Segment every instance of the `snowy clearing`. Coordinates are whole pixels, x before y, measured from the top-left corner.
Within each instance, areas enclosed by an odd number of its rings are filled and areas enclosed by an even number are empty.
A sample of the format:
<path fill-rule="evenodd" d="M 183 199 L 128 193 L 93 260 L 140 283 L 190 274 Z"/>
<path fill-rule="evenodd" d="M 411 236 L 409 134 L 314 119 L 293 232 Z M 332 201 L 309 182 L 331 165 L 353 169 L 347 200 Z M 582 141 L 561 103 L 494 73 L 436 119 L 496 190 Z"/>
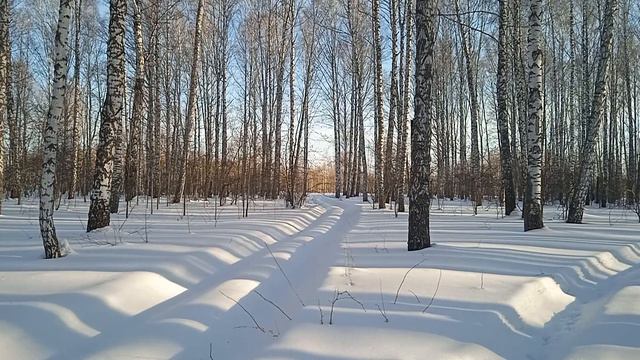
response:
<path fill-rule="evenodd" d="M 558 222 L 555 208 L 545 208 L 546 229 L 524 233 L 519 217 L 497 218 L 495 206 L 473 217 L 469 205 L 446 201 L 440 210 L 434 203 L 431 219 L 432 248 L 410 253 L 406 251 L 407 213 L 395 217 L 391 210 L 378 211 L 356 199 L 340 200 L 314 194 L 305 209 L 285 210 L 283 202 L 256 202 L 245 220 L 236 205 L 214 208 L 213 204 L 190 202 L 188 217 L 181 217 L 182 205 L 166 207 L 163 203 L 154 215 L 145 215 L 144 202 L 134 208 L 128 221 L 119 213 L 108 230 L 85 234 L 87 204 L 79 200 L 61 206 L 55 217 L 59 238 L 69 243 L 73 253 L 59 260 L 43 260 L 35 200 L 22 205 L 7 200 L 0 222 L 0 346 L 6 359 L 377 359 L 640 359 L 640 231 L 635 214 L 623 210 L 588 209 L 583 226 Z"/>

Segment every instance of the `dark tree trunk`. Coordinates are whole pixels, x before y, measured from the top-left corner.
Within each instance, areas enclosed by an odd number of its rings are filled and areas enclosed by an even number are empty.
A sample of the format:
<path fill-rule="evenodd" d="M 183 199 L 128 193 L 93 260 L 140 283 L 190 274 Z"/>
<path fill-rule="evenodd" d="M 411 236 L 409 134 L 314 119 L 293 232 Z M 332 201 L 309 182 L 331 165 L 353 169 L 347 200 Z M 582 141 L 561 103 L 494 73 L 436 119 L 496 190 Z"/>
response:
<path fill-rule="evenodd" d="M 412 251 L 430 247 L 429 221 L 430 193 L 429 182 L 431 154 L 430 156 L 431 139 L 432 105 L 433 64 L 436 12 L 437 6 L 436 1 L 426 0 L 416 0 L 416 59 L 415 80 L 416 84 L 414 106 L 415 114 L 411 124 L 411 169 L 409 195 L 410 201 L 408 239 L 408 250 Z"/>

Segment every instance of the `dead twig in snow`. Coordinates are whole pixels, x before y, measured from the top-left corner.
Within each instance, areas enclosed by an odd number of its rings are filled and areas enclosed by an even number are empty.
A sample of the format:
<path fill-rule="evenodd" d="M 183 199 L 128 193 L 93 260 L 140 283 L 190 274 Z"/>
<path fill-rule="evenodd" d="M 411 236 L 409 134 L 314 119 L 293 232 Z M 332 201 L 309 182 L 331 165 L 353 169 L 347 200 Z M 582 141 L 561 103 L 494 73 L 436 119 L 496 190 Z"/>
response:
<path fill-rule="evenodd" d="M 324 320 L 322 308 L 320 305 L 320 301 L 318 298 L 318 307 L 320 314 L 320 324 L 322 325 L 324 324 Z"/>
<path fill-rule="evenodd" d="M 423 309 L 422 313 L 424 313 L 427 311 L 434 301 L 437 295 L 439 288 L 442 276 L 442 269 L 439 270 L 439 275 L 437 283 L 436 288 L 432 297 L 430 301 L 427 306 Z"/>
<path fill-rule="evenodd" d="M 271 256 L 288 283 L 289 286 L 296 296 L 300 303 L 303 307 L 306 306 L 297 292 L 294 287 L 292 283 L 282 267 L 281 266 L 266 241 L 263 240 L 263 241 Z"/>
<path fill-rule="evenodd" d="M 381 300 L 382 308 L 378 304 L 378 308 L 385 320 L 385 322 L 389 322 L 389 320 L 387 316 L 386 315 L 386 309 L 384 304 L 384 300 L 382 288 L 382 283 L 381 279 L 379 279 L 380 295 Z"/>
<path fill-rule="evenodd" d="M 387 322 L 388 324 L 389 320 L 385 313 L 386 311 L 383 309 L 381 309 L 380 305 L 376 304 L 378 308 L 378 309 L 383 317 L 385 321 L 386 324 Z"/>
<path fill-rule="evenodd" d="M 265 333 L 265 330 L 258 323 L 254 316 L 240 303 L 236 300 L 227 295 L 223 292 L 219 291 L 221 294 L 241 307 L 242 310 L 251 318 L 255 325 L 256 325 L 257 329 L 264 333 Z"/>
<path fill-rule="evenodd" d="M 288 320 L 292 320 L 292 318 L 280 307 L 272 301 L 263 296 L 261 293 L 256 290 L 252 290 L 264 300 L 272 305 L 280 311 Z"/>
<path fill-rule="evenodd" d="M 366 312 L 364 305 L 350 294 L 349 291 L 337 291 L 336 289 L 336 294 L 334 298 L 331 303 L 331 309 L 330 314 L 329 325 L 333 325 L 333 316 L 335 303 L 340 300 L 346 299 L 350 299 L 360 305 L 364 312 Z"/>
<path fill-rule="evenodd" d="M 419 298 L 413 291 L 409 289 L 408 291 L 412 293 L 416 299 L 419 304 L 421 304 L 421 302 Z"/>
<path fill-rule="evenodd" d="M 146 209 L 145 211 L 144 218 L 144 232 L 145 230 L 144 237 L 145 235 L 144 240 L 145 243 L 149 243 L 148 234 L 147 214 L 147 213 Z"/>
<path fill-rule="evenodd" d="M 417 263 L 408 270 L 404 275 L 402 280 L 397 289 L 396 294 L 394 301 L 394 305 L 395 303 L 396 305 L 399 294 L 399 292 L 407 277 L 410 272 L 415 268 L 421 264 L 425 261 L 426 261 L 426 258 Z"/>

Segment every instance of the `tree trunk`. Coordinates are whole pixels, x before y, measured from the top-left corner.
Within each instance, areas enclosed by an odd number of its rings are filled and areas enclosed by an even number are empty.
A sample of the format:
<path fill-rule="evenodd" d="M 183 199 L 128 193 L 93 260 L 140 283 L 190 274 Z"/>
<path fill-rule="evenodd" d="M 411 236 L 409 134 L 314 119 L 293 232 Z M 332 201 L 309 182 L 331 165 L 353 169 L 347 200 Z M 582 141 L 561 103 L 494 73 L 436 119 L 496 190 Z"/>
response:
<path fill-rule="evenodd" d="M 568 156 L 569 168 L 567 172 L 569 175 L 568 184 L 570 189 L 573 185 L 573 180 L 576 163 L 576 155 L 578 146 L 579 138 L 576 137 L 577 125 L 576 118 L 578 113 L 576 110 L 575 102 L 576 98 L 576 63 L 575 59 L 576 51 L 575 26 L 574 1 L 570 0 L 570 15 L 569 24 L 570 28 L 569 39 L 569 65 L 570 69 L 569 92 L 569 135 L 567 140 L 568 142 Z"/>
<path fill-rule="evenodd" d="M 137 161 L 140 155 L 141 127 L 143 120 L 145 92 L 145 79 L 143 35 L 142 30 L 141 16 L 138 2 L 134 0 L 133 3 L 134 17 L 133 22 L 136 60 L 132 114 L 131 119 L 129 135 L 129 143 L 127 147 L 125 173 L 125 201 L 130 201 L 138 194 L 137 183 L 139 165 Z"/>
<path fill-rule="evenodd" d="M 275 124 L 274 134 L 275 139 L 274 160 L 272 171 L 273 182 L 271 184 L 270 197 L 274 199 L 278 198 L 280 187 L 282 140 L 282 112 L 284 89 L 284 78 L 286 59 L 287 32 L 282 30 L 281 39 L 278 50 L 278 61 L 276 85 Z M 290 11 L 287 11 L 285 17 L 283 28 L 289 21 L 292 28 L 294 25 L 294 21 L 289 19 L 292 15 Z M 292 0 L 290 6 L 293 6 L 293 0 Z"/>
<path fill-rule="evenodd" d="M 469 42 L 467 37 L 467 33 L 463 26 L 458 5 L 458 0 L 456 0 L 455 4 L 459 29 L 461 36 L 461 43 L 463 56 L 465 61 L 470 102 L 471 138 L 471 187 L 472 185 L 471 194 L 472 200 L 474 204 L 474 214 L 477 214 L 477 208 L 482 205 L 482 196 L 480 186 L 480 158 L 478 136 L 479 106 L 478 104 L 477 85 L 476 73 L 471 56 Z"/>
<path fill-rule="evenodd" d="M 198 78 L 198 66 L 200 61 L 201 45 L 201 30 L 203 14 L 203 6 L 204 0 L 199 0 L 198 4 L 195 28 L 194 44 L 190 78 L 190 83 L 187 107 L 187 117 L 185 120 L 185 126 L 184 130 L 182 155 L 181 163 L 178 169 L 177 187 L 174 192 L 173 203 L 179 203 L 184 194 L 185 188 L 185 180 L 187 168 L 188 157 L 190 149 L 191 139 L 191 132 L 196 116 L 195 108 L 196 104 L 196 94 Z"/>
<path fill-rule="evenodd" d="M 515 209 L 515 193 L 512 167 L 511 148 L 509 136 L 508 121 L 509 123 L 508 106 L 508 56 L 507 37 L 506 30 L 508 26 L 508 5 L 507 0 L 500 0 L 499 37 L 498 53 L 497 94 L 498 135 L 499 139 L 502 176 L 502 182 L 504 194 L 505 214 L 508 215 Z"/>
<path fill-rule="evenodd" d="M 124 42 L 125 30 L 126 0 L 111 0 L 110 9 L 109 38 L 107 48 L 107 93 L 102 112 L 102 118 L 99 136 L 99 142 L 96 155 L 96 163 L 93 187 L 91 195 L 91 203 L 88 216 L 87 232 L 108 226 L 110 222 L 110 197 L 112 189 L 112 182 L 117 143 L 117 137 L 121 133 L 125 84 Z"/>
<path fill-rule="evenodd" d="M 527 187 L 524 214 L 524 231 L 538 229 L 543 227 L 542 180 L 542 165 L 543 151 L 541 143 L 541 133 L 540 128 L 544 118 L 543 60 L 541 19 L 542 13 L 542 0 L 532 0 L 530 5 L 528 43 L 527 53 L 528 57 L 528 111 L 527 134 Z"/>
<path fill-rule="evenodd" d="M 625 77 L 624 81 L 626 93 L 626 100 L 628 119 L 628 156 L 627 187 L 626 199 L 628 204 L 634 204 L 638 189 L 634 191 L 638 171 L 636 147 L 637 137 L 636 118 L 637 114 L 634 114 L 633 107 L 631 77 L 631 73 L 629 43 L 630 42 L 629 35 L 631 25 L 629 22 L 629 7 L 624 14 L 624 24 L 623 49 L 625 61 L 624 62 L 624 71 Z"/>
<path fill-rule="evenodd" d="M 77 191 L 77 174 L 79 154 L 78 150 L 80 131 L 79 117 L 80 93 L 80 68 L 81 62 L 80 45 L 81 13 L 82 0 L 76 0 L 75 23 L 75 31 L 74 52 L 75 56 L 74 67 L 74 81 L 73 114 L 72 134 L 71 147 L 69 156 L 71 157 L 70 166 L 70 179 L 69 186 L 67 190 L 68 199 L 74 199 Z"/>
<path fill-rule="evenodd" d="M 382 53 L 380 33 L 379 0 L 372 0 L 373 39 L 375 58 L 375 83 L 374 87 L 375 97 L 375 105 L 376 127 L 377 132 L 375 146 L 375 164 L 376 182 L 375 197 L 378 203 L 378 209 L 385 209 L 385 197 L 383 194 L 383 160 L 382 145 L 384 134 L 384 120 L 383 98 L 382 89 L 383 85 L 382 66 Z"/>
<path fill-rule="evenodd" d="M 8 181 L 7 188 L 10 198 L 17 198 L 20 205 L 22 194 L 22 189 L 23 185 L 21 179 L 22 169 L 25 165 L 20 157 L 21 151 L 21 135 L 20 126 L 18 123 L 17 113 L 14 101 L 13 70 L 11 52 L 8 50 L 6 58 L 6 122 L 9 129 L 9 149 L 8 158 L 9 162 L 8 167 Z M 5 45 L 7 50 L 11 48 L 8 31 L 5 35 L 7 38 Z"/>
<path fill-rule="evenodd" d="M 393 191 L 395 184 L 393 170 L 393 143 L 394 129 L 396 125 L 396 118 L 398 114 L 398 71 L 397 67 L 398 59 L 398 50 L 397 46 L 398 30 L 397 24 L 398 4 L 398 0 L 390 0 L 389 4 L 391 33 L 391 71 L 389 119 L 388 126 L 385 152 L 384 159 L 384 170 L 383 174 L 384 184 L 384 193 L 385 201 L 390 201 L 394 198 Z"/>
<path fill-rule="evenodd" d="M 607 0 L 604 15 L 604 19 L 601 36 L 598 66 L 596 77 L 595 88 L 587 124 L 586 139 L 581 149 L 579 170 L 578 175 L 569 206 L 567 223 L 582 223 L 585 202 L 587 198 L 595 161 L 595 149 L 596 139 L 600 126 L 606 93 L 606 82 L 609 70 L 610 60 L 613 44 L 614 19 L 617 8 L 617 0 Z"/>
<path fill-rule="evenodd" d="M 124 107 L 119 118 L 120 123 L 115 132 L 113 164 L 113 173 L 112 175 L 110 200 L 109 205 L 111 214 L 118 213 L 120 197 L 122 190 L 124 173 L 123 175 L 123 164 L 124 158 L 123 154 L 124 150 L 124 143 L 123 138 L 124 134 L 123 130 L 122 115 L 126 114 Z M 126 91 L 123 86 L 123 95 Z"/>
<path fill-rule="evenodd" d="M 39 223 L 46 259 L 57 258 L 62 255 L 57 237 L 53 219 L 54 205 L 54 193 L 56 168 L 57 142 L 57 129 L 62 113 L 66 89 L 67 60 L 68 56 L 68 42 L 69 24 L 72 10 L 71 5 L 71 0 L 60 0 L 59 15 L 55 39 L 54 58 L 54 72 L 51 97 L 43 139 L 44 150 L 40 191 L 39 218 Z M 3 23 L 8 22 L 8 18 L 3 18 Z M 0 67 L 4 65 L 0 60 Z"/>
<path fill-rule="evenodd" d="M 413 17 L 414 11 L 413 0 L 408 0 L 406 4 L 406 31 L 405 54 L 403 94 L 401 113 L 401 118 L 399 123 L 398 138 L 398 148 L 396 158 L 395 168 L 397 188 L 397 212 L 405 212 L 405 190 L 406 156 L 408 129 L 408 116 L 410 97 L 411 72 L 413 63 Z"/>
<path fill-rule="evenodd" d="M 431 157 L 430 153 L 431 142 L 432 104 L 433 62 L 437 6 L 437 1 L 425 0 L 416 0 L 416 56 L 415 83 L 416 83 L 414 108 L 415 114 L 411 124 L 411 170 L 409 196 L 410 200 L 408 238 L 408 250 L 412 251 L 430 247 L 429 220 L 429 210 L 431 197 L 429 182 Z"/>
<path fill-rule="evenodd" d="M 329 54 L 328 55 L 330 63 L 331 79 L 331 93 L 334 141 L 334 157 L 335 179 L 335 197 L 340 199 L 342 180 L 342 167 L 341 160 L 342 156 L 341 147 L 341 136 L 340 131 L 341 127 L 340 106 L 340 93 L 339 89 L 340 83 L 338 77 L 338 66 L 337 62 L 338 42 L 337 35 L 332 32 L 330 40 Z"/>
<path fill-rule="evenodd" d="M 10 50 L 8 46 L 9 34 L 9 11 L 8 0 L 0 0 L 0 215 L 2 212 L 2 203 L 5 196 L 4 173 L 4 161 L 5 157 L 4 136 L 4 127 L 7 120 L 7 83 L 9 78 L 8 67 L 8 60 Z"/>
<path fill-rule="evenodd" d="M 521 33 L 520 6 L 520 2 L 516 0 L 513 7 L 514 31 L 513 38 L 515 51 L 513 55 L 513 65 L 516 81 L 516 93 L 515 98 L 518 105 L 513 108 L 517 109 L 518 117 L 517 126 L 518 130 L 520 159 L 519 164 L 521 193 L 523 194 L 523 207 L 526 207 L 526 193 L 528 172 L 527 167 L 527 135 L 528 99 L 527 101 L 528 91 L 527 78 L 522 50 L 520 45 L 522 36 Z"/>
<path fill-rule="evenodd" d="M 224 1 L 223 5 L 224 13 L 222 32 L 222 46 L 220 77 L 221 75 L 221 91 L 220 98 L 222 115 L 221 124 L 222 129 L 221 132 L 222 136 L 221 147 L 221 175 L 218 180 L 221 184 L 219 197 L 221 202 L 225 194 L 225 185 L 227 181 L 228 165 L 228 133 L 227 98 L 227 78 L 228 56 L 228 43 L 230 22 L 232 17 L 232 6 L 233 2 L 229 1 Z"/>
<path fill-rule="evenodd" d="M 295 108 L 295 41 L 293 21 L 292 19 L 292 25 L 289 30 L 290 49 L 289 50 L 289 116 L 290 120 L 288 132 L 289 144 L 289 157 L 288 161 L 289 171 L 289 181 L 287 193 L 288 203 L 291 208 L 295 208 L 295 181 L 297 169 L 295 167 L 297 146 L 298 142 L 295 142 Z M 293 20 L 294 8 L 294 1 L 291 1 L 289 10 Z"/>

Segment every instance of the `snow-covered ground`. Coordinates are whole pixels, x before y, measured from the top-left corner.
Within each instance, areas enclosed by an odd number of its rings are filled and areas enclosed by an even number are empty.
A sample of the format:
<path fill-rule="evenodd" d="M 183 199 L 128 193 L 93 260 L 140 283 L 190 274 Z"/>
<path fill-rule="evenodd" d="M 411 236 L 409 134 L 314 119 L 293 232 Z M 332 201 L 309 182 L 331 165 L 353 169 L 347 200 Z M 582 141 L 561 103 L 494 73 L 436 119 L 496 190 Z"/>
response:
<path fill-rule="evenodd" d="M 235 204 L 216 208 L 204 202 L 189 203 L 189 216 L 181 217 L 182 205 L 164 206 L 149 216 L 143 202 L 135 207 L 128 221 L 120 214 L 112 219 L 112 228 L 97 233 L 85 234 L 87 206 L 81 199 L 62 205 L 55 218 L 59 237 L 69 243 L 73 253 L 59 260 L 43 260 L 37 220 L 37 203 L 33 200 L 19 206 L 13 201 L 4 202 L 0 226 L 0 358 L 5 359 L 350 359 L 640 359 L 640 227 L 634 214 L 624 210 L 588 209 L 584 225 L 569 225 L 557 220 L 556 208 L 545 208 L 547 229 L 524 233 L 519 217 L 497 218 L 495 206 L 473 217 L 469 205 L 447 201 L 440 209 L 434 204 L 431 222 L 433 248 L 411 253 L 406 251 L 407 214 L 394 215 L 390 210 L 376 210 L 356 199 L 342 200 L 314 194 L 305 209 L 287 210 L 282 202 L 255 202 L 244 220 Z"/>

